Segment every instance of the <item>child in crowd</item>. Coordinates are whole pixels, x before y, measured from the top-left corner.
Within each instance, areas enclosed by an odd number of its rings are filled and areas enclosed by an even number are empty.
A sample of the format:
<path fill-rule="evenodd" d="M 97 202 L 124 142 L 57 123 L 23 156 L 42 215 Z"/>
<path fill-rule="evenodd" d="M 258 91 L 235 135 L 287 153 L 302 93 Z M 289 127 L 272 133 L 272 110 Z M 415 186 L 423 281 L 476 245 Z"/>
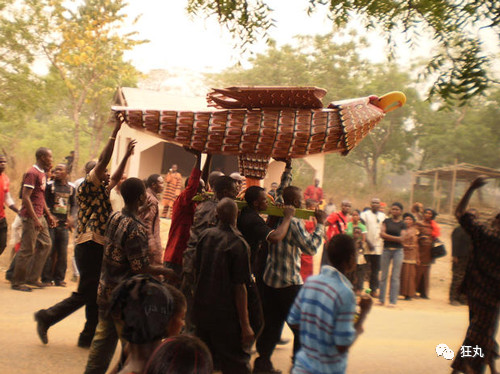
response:
<path fill-rule="evenodd" d="M 363 240 L 366 240 L 366 237 L 367 229 L 364 223 L 361 221 L 360 216 L 360 210 L 356 209 L 352 211 L 351 216 L 351 221 L 347 223 L 346 234 L 353 236 L 353 232 L 354 228 L 359 227 L 361 230 L 363 238 Z"/>
<path fill-rule="evenodd" d="M 360 314 L 355 317 L 356 311 L 356 300 L 351 284 L 344 274 L 355 269 L 356 263 L 356 251 L 353 240 L 349 235 L 339 234 L 331 238 L 326 249 L 329 262 L 333 266 L 327 265 L 323 266 L 319 275 L 309 277 L 299 293 L 291 309 L 287 320 L 290 325 L 300 328 L 300 349 L 296 356 L 292 373 L 315 373 L 319 374 L 344 373 L 347 365 L 347 351 L 359 334 L 363 332 L 362 324 L 372 305 L 372 299 L 366 294 L 359 300 Z"/>
<path fill-rule="evenodd" d="M 118 328 L 122 331 L 121 336 L 127 343 L 122 356 L 123 367 L 118 372 L 116 368 L 113 372 L 120 374 L 137 374 L 142 372 L 152 354 L 164 338 L 179 334 L 184 324 L 184 319 L 186 308 L 186 303 L 182 293 L 173 287 L 161 283 L 147 275 L 137 275 L 121 283 L 113 293 L 110 311 Z"/>
<path fill-rule="evenodd" d="M 166 339 L 154 352 L 143 373 L 146 374 L 211 374 L 213 370 L 212 358 L 206 345 L 199 339 L 193 336 L 187 335 L 182 335 Z"/>
<path fill-rule="evenodd" d="M 363 288 L 364 281 L 367 264 L 364 254 L 368 252 L 368 246 L 364 238 L 362 229 L 359 227 L 354 227 L 353 232 L 353 238 L 355 243 L 355 247 L 357 254 L 357 264 L 354 277 L 353 284 L 356 295 L 360 295 Z"/>

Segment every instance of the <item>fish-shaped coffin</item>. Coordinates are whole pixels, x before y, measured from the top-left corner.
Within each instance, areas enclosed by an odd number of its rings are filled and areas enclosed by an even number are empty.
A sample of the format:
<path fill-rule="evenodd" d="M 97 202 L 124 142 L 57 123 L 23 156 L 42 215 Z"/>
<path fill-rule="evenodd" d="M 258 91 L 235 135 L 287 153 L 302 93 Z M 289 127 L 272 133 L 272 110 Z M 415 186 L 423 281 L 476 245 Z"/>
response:
<path fill-rule="evenodd" d="M 333 102 L 326 108 L 321 108 L 321 99 L 327 91 L 316 87 L 233 87 L 224 89 L 215 89 L 208 94 L 209 105 L 225 109 L 210 111 L 178 111 L 167 109 L 134 109 L 126 107 L 112 107 L 113 111 L 133 128 L 159 137 L 166 141 L 189 147 L 204 153 L 214 154 L 237 155 L 246 160 L 248 165 L 267 164 L 268 158 L 298 158 L 319 153 L 339 152 L 345 155 L 359 143 L 383 118 L 386 113 L 403 105 L 406 99 L 402 92 L 393 92 L 380 97 L 376 96 Z M 255 177 L 262 177 L 265 172 L 260 165 Z M 240 170 L 247 176 L 251 171 Z"/>

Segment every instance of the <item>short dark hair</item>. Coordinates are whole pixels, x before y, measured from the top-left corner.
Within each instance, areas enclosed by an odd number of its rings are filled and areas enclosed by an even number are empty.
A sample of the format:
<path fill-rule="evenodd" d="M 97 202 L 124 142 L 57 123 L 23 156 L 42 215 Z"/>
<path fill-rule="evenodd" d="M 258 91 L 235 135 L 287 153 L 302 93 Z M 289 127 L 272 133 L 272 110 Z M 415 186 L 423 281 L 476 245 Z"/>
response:
<path fill-rule="evenodd" d="M 283 191 L 283 199 L 285 204 L 289 205 L 293 204 L 294 200 L 297 195 L 297 193 L 300 194 L 301 189 L 295 186 L 287 186 Z"/>
<path fill-rule="evenodd" d="M 258 198 L 262 191 L 265 191 L 262 187 L 258 186 L 251 186 L 245 190 L 245 199 L 249 206 L 253 206 L 253 204 Z"/>
<path fill-rule="evenodd" d="M 163 285 L 167 288 L 171 295 L 174 303 L 174 307 L 173 309 L 172 316 L 175 316 L 182 312 L 182 311 L 186 306 L 187 308 L 187 303 L 186 299 L 184 295 L 180 290 L 169 284 L 165 284 Z"/>
<path fill-rule="evenodd" d="M 402 211 L 403 209 L 403 205 L 401 203 L 397 202 L 394 202 L 390 205 L 392 206 L 390 207 L 395 206 L 401 209 Z"/>
<path fill-rule="evenodd" d="M 430 219 L 435 219 L 436 215 L 437 217 L 437 212 L 434 210 L 430 208 L 425 208 L 423 212 L 424 214 L 427 210 L 428 211 L 432 213 L 432 218 Z"/>
<path fill-rule="evenodd" d="M 160 176 L 160 174 L 151 174 L 146 180 L 146 187 L 151 188 L 153 184 L 157 183 L 158 179 Z"/>
<path fill-rule="evenodd" d="M 406 217 L 410 217 L 415 223 L 416 221 L 416 219 L 414 215 L 410 213 L 404 213 L 402 217 L 403 217 L 404 220 Z"/>
<path fill-rule="evenodd" d="M 236 203 L 230 198 L 225 198 L 221 199 L 218 203 L 216 208 L 219 221 L 227 224 L 231 224 L 236 215 L 238 211 Z"/>
<path fill-rule="evenodd" d="M 36 150 L 35 156 L 37 160 L 41 159 L 42 157 L 47 155 L 49 152 L 50 151 L 49 148 L 45 147 L 41 147 Z"/>
<path fill-rule="evenodd" d="M 216 194 L 220 194 L 225 190 L 230 190 L 234 188 L 236 184 L 236 180 L 228 176 L 223 175 L 218 177 L 217 177 L 214 182 L 213 188 Z"/>
<path fill-rule="evenodd" d="M 152 355 L 144 370 L 144 374 L 162 374 L 166 373 L 177 374 L 211 374 L 213 369 L 213 364 L 210 352 L 206 345 L 197 337 L 190 335 L 179 335 L 167 339 L 158 347 Z"/>
<path fill-rule="evenodd" d="M 211 171 L 208 177 L 208 182 L 210 186 L 210 188 L 214 189 L 215 180 L 219 177 L 224 175 L 225 174 L 220 171 Z"/>
<path fill-rule="evenodd" d="M 125 204 L 132 204 L 140 200 L 140 198 L 146 191 L 144 183 L 141 179 L 132 177 L 127 179 L 121 184 L 120 188 L 120 192 L 124 200 Z"/>
<path fill-rule="evenodd" d="M 86 175 L 87 174 L 91 173 L 90 172 L 96 165 L 97 164 L 96 161 L 92 160 L 86 163 L 84 167 Z"/>
<path fill-rule="evenodd" d="M 306 199 L 306 207 L 310 206 L 314 206 L 314 205 L 318 204 L 318 201 L 314 199 Z"/>
<path fill-rule="evenodd" d="M 332 266 L 337 267 L 349 263 L 350 259 L 354 256 L 356 252 L 353 238 L 346 234 L 339 234 L 332 237 L 328 244 L 327 249 L 327 256 L 329 261 Z"/>
<path fill-rule="evenodd" d="M 167 333 L 167 328 L 174 311 L 174 300 L 168 289 L 160 282 L 156 280 L 149 275 L 137 275 L 125 280 L 116 287 L 112 294 L 110 310 L 113 316 L 121 320 L 123 325 L 122 334 L 123 338 L 128 341 L 135 344 L 144 344 L 160 340 L 166 337 Z"/>

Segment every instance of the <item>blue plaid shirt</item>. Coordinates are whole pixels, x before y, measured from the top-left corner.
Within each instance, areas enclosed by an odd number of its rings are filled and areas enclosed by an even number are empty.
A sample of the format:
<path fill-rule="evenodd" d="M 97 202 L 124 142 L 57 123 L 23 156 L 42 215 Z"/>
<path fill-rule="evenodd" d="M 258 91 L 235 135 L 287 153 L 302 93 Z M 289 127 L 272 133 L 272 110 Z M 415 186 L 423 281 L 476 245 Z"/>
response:
<path fill-rule="evenodd" d="M 355 295 L 352 290 L 352 285 L 345 276 L 333 267 L 326 265 L 322 267 L 319 275 L 309 277 L 299 293 L 289 313 L 287 321 L 290 325 L 300 325 L 300 339 L 301 347 L 297 354 L 292 372 L 294 374 L 330 374 L 345 373 L 347 365 L 347 352 L 339 353 L 336 346 L 349 346 L 353 343 L 356 336 L 354 326 L 354 318 L 356 307 Z"/>

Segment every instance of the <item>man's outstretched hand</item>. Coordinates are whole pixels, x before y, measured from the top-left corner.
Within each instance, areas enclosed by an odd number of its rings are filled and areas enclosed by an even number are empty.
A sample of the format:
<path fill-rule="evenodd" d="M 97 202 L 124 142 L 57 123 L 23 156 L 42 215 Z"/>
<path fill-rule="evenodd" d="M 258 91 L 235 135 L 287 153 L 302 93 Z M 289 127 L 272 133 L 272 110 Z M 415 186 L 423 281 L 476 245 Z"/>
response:
<path fill-rule="evenodd" d="M 134 139 L 132 139 L 129 143 L 127 147 L 127 151 L 126 156 L 129 157 L 134 154 L 134 150 L 137 143 L 138 142 Z"/>

